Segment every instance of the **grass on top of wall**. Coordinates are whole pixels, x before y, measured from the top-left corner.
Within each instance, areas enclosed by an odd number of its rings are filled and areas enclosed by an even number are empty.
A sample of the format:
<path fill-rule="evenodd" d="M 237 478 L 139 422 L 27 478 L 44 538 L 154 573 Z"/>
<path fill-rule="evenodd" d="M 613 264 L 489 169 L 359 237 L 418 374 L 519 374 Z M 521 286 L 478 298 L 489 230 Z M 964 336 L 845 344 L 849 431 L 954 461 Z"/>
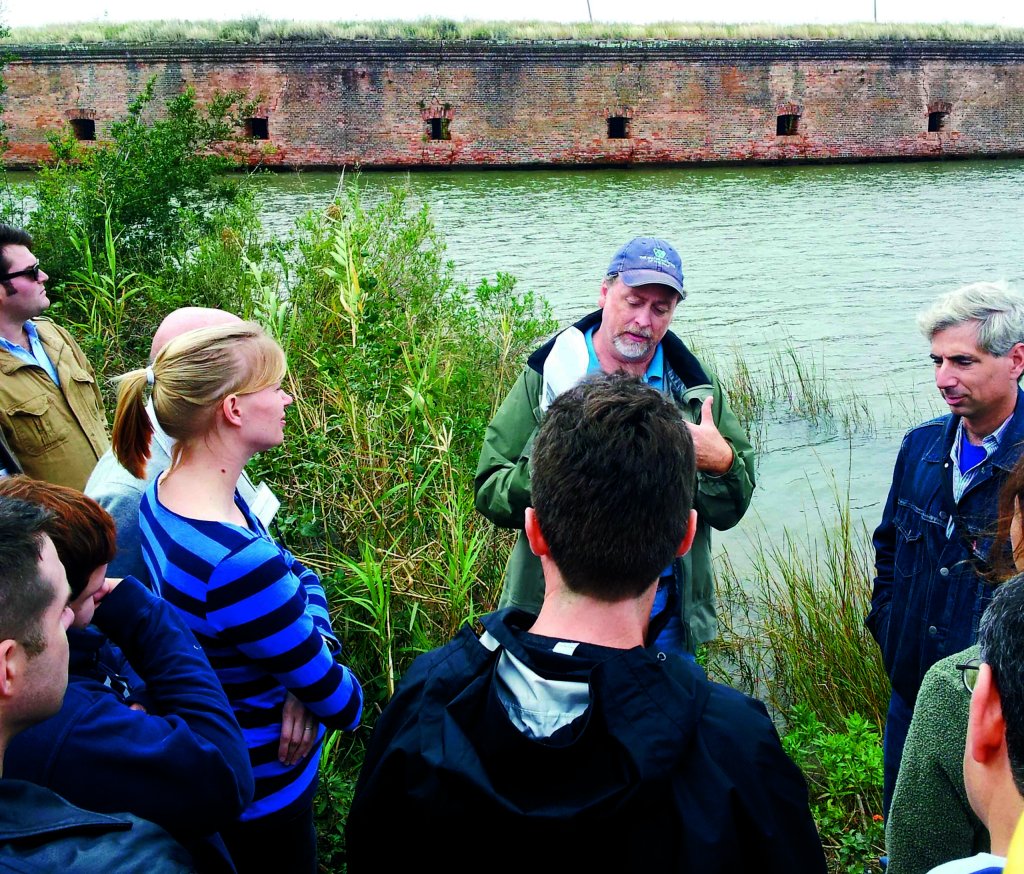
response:
<path fill-rule="evenodd" d="M 118 23 L 107 21 L 56 24 L 39 27 L 12 28 L 8 36 L 0 42 L 19 45 L 114 42 L 145 43 L 157 42 L 218 41 L 237 43 L 270 43 L 284 41 L 350 39 L 530 41 L 537 40 L 616 41 L 705 40 L 931 40 L 1003 42 L 1024 42 L 1024 28 L 961 24 L 862 23 L 786 25 L 767 23 L 664 22 L 644 24 L 605 22 L 484 21 L 475 19 L 459 22 L 443 18 L 425 18 L 413 21 L 372 21 L 364 22 L 286 21 L 252 17 L 229 22 L 168 20 Z"/>

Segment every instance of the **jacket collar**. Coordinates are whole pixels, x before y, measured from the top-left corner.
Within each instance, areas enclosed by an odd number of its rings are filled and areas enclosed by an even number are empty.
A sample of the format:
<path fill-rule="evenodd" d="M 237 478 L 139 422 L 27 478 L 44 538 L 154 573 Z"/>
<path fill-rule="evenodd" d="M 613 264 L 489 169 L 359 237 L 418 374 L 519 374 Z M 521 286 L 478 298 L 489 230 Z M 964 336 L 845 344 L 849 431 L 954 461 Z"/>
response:
<path fill-rule="evenodd" d="M 1018 386 L 1016 405 L 1010 420 L 1000 440 L 999 447 L 990 460 L 991 464 L 1005 470 L 1010 470 L 1021 456 L 1021 447 L 1024 443 L 1024 391 Z M 923 456 L 925 461 L 935 463 L 944 463 L 948 458 L 957 430 L 960 417 L 949 414 L 939 419 L 943 424 L 941 432 L 927 449 Z"/>
<path fill-rule="evenodd" d="M 699 385 L 709 385 L 711 380 L 698 360 L 677 335 L 669 330 L 661 342 L 666 361 L 670 368 L 682 381 L 685 386 L 689 388 Z M 531 354 L 527 363 L 529 367 L 537 372 L 543 372 L 543 364 L 551 350 L 558 335 L 549 340 Z M 599 309 L 587 315 L 565 330 L 575 329 L 583 333 L 601 324 L 603 310 Z"/>
<path fill-rule="evenodd" d="M 58 363 L 62 349 L 62 344 L 49 332 L 50 319 L 34 319 L 30 322 L 36 329 L 38 337 L 55 369 L 59 370 Z M 37 366 L 15 355 L 6 349 L 0 347 L 0 371 L 5 375 L 9 375 L 23 368 Z"/>
<path fill-rule="evenodd" d="M 125 831 L 132 828 L 132 822 L 124 818 L 86 811 L 71 804 L 50 790 L 21 780 L 2 779 L 0 786 L 0 840 L 12 841 L 57 833 L 70 836 L 78 832 L 99 835 L 111 831 Z"/>

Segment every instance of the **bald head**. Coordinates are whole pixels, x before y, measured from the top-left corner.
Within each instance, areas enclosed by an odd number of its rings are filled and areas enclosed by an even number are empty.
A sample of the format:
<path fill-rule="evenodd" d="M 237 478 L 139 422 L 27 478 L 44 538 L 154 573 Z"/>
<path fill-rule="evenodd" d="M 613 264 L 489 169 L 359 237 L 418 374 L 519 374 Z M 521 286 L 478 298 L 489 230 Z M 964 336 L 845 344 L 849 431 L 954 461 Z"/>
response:
<path fill-rule="evenodd" d="M 171 340 L 182 334 L 195 329 L 238 323 L 242 321 L 238 316 L 219 309 L 203 307 L 184 307 L 172 311 L 161 323 L 154 335 L 151 346 L 149 360 L 151 364 L 163 347 Z"/>

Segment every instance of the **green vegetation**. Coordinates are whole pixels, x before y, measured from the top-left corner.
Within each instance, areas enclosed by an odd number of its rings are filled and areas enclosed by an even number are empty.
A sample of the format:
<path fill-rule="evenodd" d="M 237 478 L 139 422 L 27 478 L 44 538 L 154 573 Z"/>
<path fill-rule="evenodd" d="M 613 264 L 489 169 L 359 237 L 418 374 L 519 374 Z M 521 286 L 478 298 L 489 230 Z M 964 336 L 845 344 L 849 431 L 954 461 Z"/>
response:
<path fill-rule="evenodd" d="M 271 20 L 255 17 L 229 22 L 204 21 L 86 22 L 14 29 L 4 42 L 22 45 L 34 44 L 123 43 L 160 43 L 190 41 L 211 41 L 241 43 L 268 43 L 303 40 L 477 40 L 501 42 L 567 40 L 577 41 L 754 40 L 923 40 L 1016 42 L 1024 40 L 1024 29 L 962 24 L 888 24 L 856 23 L 837 25 L 784 25 L 765 23 L 719 24 L 708 22 L 668 22 L 637 24 L 608 22 L 470 21 L 457 22 L 441 18 L 425 18 L 414 21 L 328 22 Z"/>
<path fill-rule="evenodd" d="M 878 860 L 884 853 L 884 828 L 881 814 L 883 767 L 881 736 L 876 726 L 855 712 L 847 715 L 839 729 L 830 729 L 820 721 L 814 711 L 806 705 L 795 705 L 788 715 L 789 729 L 783 739 L 783 746 L 803 772 L 808 782 L 812 809 L 832 870 L 838 874 L 863 874 L 882 870 Z"/>
<path fill-rule="evenodd" d="M 862 622 L 869 604 L 873 574 L 873 554 L 867 532 L 852 525 L 848 503 L 839 506 L 839 524 L 825 531 L 817 546 L 809 534 L 803 542 L 788 532 L 781 543 L 754 543 L 752 580 L 739 579 L 726 557 L 719 568 L 718 580 L 722 625 L 720 636 L 709 648 L 709 670 L 767 702 L 777 714 L 786 714 L 796 705 L 807 705 L 824 720 L 828 729 L 837 732 L 851 713 L 860 713 L 880 730 L 887 707 L 889 688 L 879 652 Z"/>
<path fill-rule="evenodd" d="M 806 354 L 797 350 L 791 339 L 784 346 L 772 349 L 758 364 L 753 366 L 743 350 L 733 349 L 731 356 L 724 356 L 701 346 L 700 339 L 688 338 L 689 344 L 715 372 L 721 374 L 731 407 L 758 451 L 763 447 L 769 424 L 790 420 L 801 420 L 827 433 L 837 433 L 847 437 L 857 434 L 874 434 L 876 429 L 875 415 L 864 397 L 853 394 L 836 397 L 832 391 L 823 358 L 820 364 Z"/>
<path fill-rule="evenodd" d="M 839 504 L 839 521 L 816 545 L 809 532 L 805 541 L 787 533 L 781 543 L 754 543 L 752 579 L 740 579 L 725 556 L 718 569 L 721 636 L 704 653 L 709 675 L 765 701 L 781 725 L 784 745 L 808 779 L 813 813 L 833 873 L 854 874 L 877 870 L 878 857 L 883 856 L 881 735 L 890 689 L 878 649 L 862 622 L 869 605 L 873 574 L 873 555 L 867 532 L 853 526 L 848 502 Z"/>
<path fill-rule="evenodd" d="M 294 397 L 284 446 L 253 459 L 254 477 L 266 479 L 284 501 L 277 522 L 281 538 L 323 578 L 349 662 L 367 689 L 366 726 L 354 735 L 331 735 L 325 747 L 321 791 L 316 803 L 323 867 L 344 869 L 344 819 L 370 728 L 414 656 L 449 639 L 461 624 L 492 608 L 512 539 L 474 512 L 471 483 L 483 429 L 514 380 L 529 349 L 556 327 L 548 309 L 503 274 L 470 287 L 456 282 L 426 206 L 412 202 L 407 191 L 397 188 L 371 206 L 361 198 L 357 181 L 345 180 L 331 205 L 301 218 L 289 233 L 268 240 L 258 220 L 258 178 L 218 175 L 230 157 L 230 143 L 207 152 L 228 129 L 220 124 L 244 101 L 232 94 L 200 108 L 188 93 L 172 101 L 165 121 L 149 121 L 147 90 L 107 140 L 39 175 L 27 199 L 7 197 L 0 210 L 36 232 L 35 253 L 54 276 L 55 315 L 77 335 L 103 380 L 144 362 L 153 329 L 166 312 L 183 304 L 219 306 L 264 323 L 289 354 L 288 390 Z M 713 675 L 766 699 L 788 730 L 788 747 L 809 776 L 820 827 L 837 872 L 877 856 L 877 737 L 886 689 L 876 649 L 862 628 L 871 575 L 867 539 L 844 515 L 819 552 L 794 540 L 758 548 L 753 581 L 741 581 L 726 565 L 720 577 L 725 629 L 703 657 Z M 736 357 L 736 406 L 755 431 L 771 400 L 821 427 L 850 427 L 824 387 L 824 375 L 789 348 L 758 374 Z M 25 203 L 47 206 L 19 216 Z M 71 148 L 58 136 L 53 149 Z"/>

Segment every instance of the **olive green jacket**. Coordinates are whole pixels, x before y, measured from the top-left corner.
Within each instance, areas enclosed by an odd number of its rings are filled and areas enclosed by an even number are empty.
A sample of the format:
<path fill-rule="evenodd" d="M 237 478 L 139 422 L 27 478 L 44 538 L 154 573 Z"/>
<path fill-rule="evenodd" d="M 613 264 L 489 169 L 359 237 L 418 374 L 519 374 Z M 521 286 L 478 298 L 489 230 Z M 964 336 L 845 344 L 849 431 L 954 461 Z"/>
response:
<path fill-rule="evenodd" d="M 475 478 L 475 501 L 478 511 L 501 527 L 521 529 L 509 560 L 499 607 L 514 606 L 537 614 L 543 601 L 544 585 L 539 559 L 531 552 L 523 531 L 524 514 L 531 501 L 529 465 L 531 450 L 543 413 L 553 397 L 585 375 L 588 361 L 581 334 L 600 322 L 600 310 L 581 320 L 534 352 L 524 370 L 487 428 Z M 717 633 L 714 583 L 711 550 L 711 529 L 726 530 L 739 522 L 749 505 L 754 486 L 755 454 L 718 381 L 671 331 L 662 340 L 665 364 L 665 386 L 690 422 L 698 422 L 704 398 L 712 395 L 714 421 L 735 452 L 732 467 L 720 476 L 699 472 L 697 498 L 698 527 L 692 550 L 675 563 L 676 580 L 680 580 L 680 606 L 687 647 L 692 653 L 699 644 L 714 639 Z M 569 363 L 567 375 L 565 357 L 559 363 L 561 377 L 552 379 L 549 356 L 558 338 L 569 339 L 579 361 Z"/>
<path fill-rule="evenodd" d="M 0 431 L 26 474 L 35 478 L 82 490 L 98 459 L 109 446 L 106 421 L 100 393 L 92 368 L 81 349 L 67 331 L 45 318 L 33 319 L 43 346 L 58 375 L 61 384 L 59 389 L 42 368 L 24 361 L 4 349 L 0 349 Z"/>

